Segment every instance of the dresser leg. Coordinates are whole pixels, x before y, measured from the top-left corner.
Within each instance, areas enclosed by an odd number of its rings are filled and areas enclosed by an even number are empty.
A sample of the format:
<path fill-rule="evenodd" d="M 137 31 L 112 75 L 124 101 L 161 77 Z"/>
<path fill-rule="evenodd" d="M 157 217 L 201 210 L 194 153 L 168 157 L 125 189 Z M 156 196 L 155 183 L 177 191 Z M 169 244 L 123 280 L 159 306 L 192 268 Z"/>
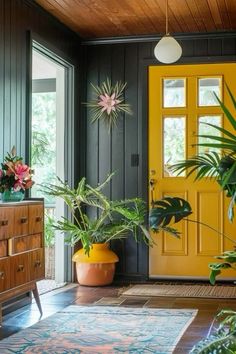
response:
<path fill-rule="evenodd" d="M 43 313 L 42 309 L 39 295 L 37 287 L 37 285 L 35 282 L 35 288 L 32 290 L 33 292 L 34 297 L 40 313 L 42 317 Z"/>

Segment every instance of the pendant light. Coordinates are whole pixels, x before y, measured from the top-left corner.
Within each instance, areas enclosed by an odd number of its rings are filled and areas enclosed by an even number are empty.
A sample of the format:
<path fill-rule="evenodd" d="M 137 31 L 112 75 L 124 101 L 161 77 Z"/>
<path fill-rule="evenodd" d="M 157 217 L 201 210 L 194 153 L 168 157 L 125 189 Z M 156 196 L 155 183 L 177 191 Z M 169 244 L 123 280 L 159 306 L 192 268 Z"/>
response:
<path fill-rule="evenodd" d="M 168 0 L 166 0 L 166 32 L 165 36 L 163 36 L 157 44 L 154 49 L 154 54 L 157 60 L 163 63 L 168 64 L 176 62 L 181 56 L 182 54 L 182 49 L 179 43 L 171 36 L 170 35 L 168 29 Z"/>

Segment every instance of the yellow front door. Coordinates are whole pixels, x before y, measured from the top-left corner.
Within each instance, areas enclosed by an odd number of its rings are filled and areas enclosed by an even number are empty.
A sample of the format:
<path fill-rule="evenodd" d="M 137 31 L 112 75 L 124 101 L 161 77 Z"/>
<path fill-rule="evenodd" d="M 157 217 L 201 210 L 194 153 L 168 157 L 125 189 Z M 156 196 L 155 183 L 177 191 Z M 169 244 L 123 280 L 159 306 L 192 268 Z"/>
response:
<path fill-rule="evenodd" d="M 177 196 L 186 199 L 190 202 L 194 213 L 188 218 L 203 222 L 218 230 L 234 237 L 236 229 L 234 225 L 230 224 L 227 218 L 227 207 L 228 201 L 220 190 L 216 182 L 205 178 L 199 182 L 194 182 L 194 177 L 176 176 L 169 170 L 169 166 L 180 160 L 190 157 L 197 153 L 195 144 L 199 142 L 197 134 L 215 135 L 215 131 L 202 123 L 211 123 L 230 128 L 222 113 L 221 109 L 214 98 L 213 91 L 225 102 L 226 106 L 232 108 L 230 100 L 224 89 L 224 83 L 228 84 L 233 93 L 236 94 L 236 64 L 232 63 L 225 64 L 211 64 L 163 66 L 149 66 L 149 176 L 155 181 L 154 200 L 167 196 Z M 150 258 L 149 271 L 150 277 L 184 277 L 191 278 L 198 277 L 203 278 L 209 275 L 208 263 L 214 262 L 213 256 L 221 253 L 225 250 L 232 249 L 233 245 L 213 231 L 202 225 L 192 222 L 183 221 L 176 225 L 181 232 L 181 238 L 177 239 L 165 233 L 153 235 L 157 245 L 150 249 L 149 260 Z M 235 277 L 235 273 L 229 272 L 225 275 Z"/>

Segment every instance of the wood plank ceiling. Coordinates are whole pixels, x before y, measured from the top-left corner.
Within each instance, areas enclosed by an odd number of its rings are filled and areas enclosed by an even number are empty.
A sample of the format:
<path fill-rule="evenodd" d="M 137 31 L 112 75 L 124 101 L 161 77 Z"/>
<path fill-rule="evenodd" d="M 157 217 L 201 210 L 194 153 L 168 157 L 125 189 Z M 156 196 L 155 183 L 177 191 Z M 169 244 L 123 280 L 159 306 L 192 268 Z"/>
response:
<path fill-rule="evenodd" d="M 79 34 L 82 38 L 115 37 L 120 36 L 162 34 L 165 32 L 165 0 L 34 0 L 40 5 L 66 25 Z M 171 33 L 180 33 L 211 32 L 236 30 L 236 0 L 169 0 L 169 29 Z"/>

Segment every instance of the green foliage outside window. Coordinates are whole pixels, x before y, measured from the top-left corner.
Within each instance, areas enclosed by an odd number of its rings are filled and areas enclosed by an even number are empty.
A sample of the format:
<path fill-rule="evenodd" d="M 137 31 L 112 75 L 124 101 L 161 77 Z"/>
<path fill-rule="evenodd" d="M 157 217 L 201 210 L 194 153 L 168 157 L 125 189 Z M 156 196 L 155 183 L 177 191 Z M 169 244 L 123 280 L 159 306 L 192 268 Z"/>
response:
<path fill-rule="evenodd" d="M 32 167 L 35 172 L 35 184 L 32 190 L 32 196 L 37 197 L 44 197 L 46 206 L 55 204 L 55 198 L 44 194 L 41 190 L 40 185 L 55 182 L 56 170 L 56 153 L 55 155 L 56 147 L 56 92 L 51 92 L 47 93 L 33 93 L 32 98 L 32 144 L 31 155 Z"/>

